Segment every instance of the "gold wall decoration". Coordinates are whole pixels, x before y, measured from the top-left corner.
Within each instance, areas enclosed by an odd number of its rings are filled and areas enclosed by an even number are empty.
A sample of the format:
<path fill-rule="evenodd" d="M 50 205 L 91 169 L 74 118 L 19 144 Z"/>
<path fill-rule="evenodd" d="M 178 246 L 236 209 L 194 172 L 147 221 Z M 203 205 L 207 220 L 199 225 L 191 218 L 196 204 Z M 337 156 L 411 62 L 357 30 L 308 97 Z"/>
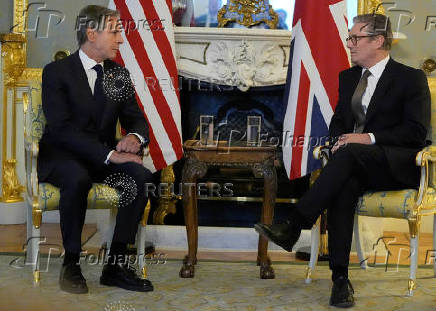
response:
<path fill-rule="evenodd" d="M 383 1 L 379 0 L 358 0 L 358 14 L 360 15 L 364 14 L 373 13 L 385 14 L 385 11 L 383 5 L 382 6 Z"/>
<path fill-rule="evenodd" d="M 20 194 L 24 191 L 24 186 L 20 185 L 16 173 L 16 165 L 17 161 L 14 159 L 3 160 L 3 165 L 2 188 L 2 201 L 9 203 L 24 201 Z"/>
<path fill-rule="evenodd" d="M 1 55 L 2 59 L 3 91 L 3 102 L 2 121 L 3 125 L 2 148 L 2 196 L 1 201 L 9 203 L 23 201 L 21 194 L 25 188 L 19 184 L 16 172 L 16 161 L 17 121 L 15 99 L 16 101 L 16 85 L 18 80 L 23 73 L 26 67 L 26 41 L 24 35 L 15 33 L 9 33 L 0 35 L 0 40 L 2 44 L 2 51 Z M 12 133 L 8 133 L 8 122 L 12 123 Z M 12 110 L 12 118 L 8 120 L 8 112 Z M 11 146 L 11 154 L 7 153 L 8 144 Z M 9 98 L 7 93 L 11 93 L 12 96 Z"/>
<path fill-rule="evenodd" d="M 23 71 L 22 75 L 18 78 L 17 83 L 17 84 L 22 85 L 29 85 L 30 82 L 34 81 L 38 81 L 38 82 L 42 80 L 42 69 L 40 68 L 25 68 Z"/>
<path fill-rule="evenodd" d="M 262 0 L 229 0 L 229 3 L 221 8 L 218 13 L 218 27 L 223 27 L 230 22 L 235 22 L 247 27 L 253 26 L 263 22 L 268 25 L 272 29 L 276 29 L 278 22 L 278 16 L 268 1 Z M 253 19 L 253 15 L 263 17 L 258 19 Z"/>
<path fill-rule="evenodd" d="M 1 57 L 3 58 L 3 71 L 5 80 L 4 84 L 7 86 L 13 86 L 17 80 L 22 74 L 26 66 L 26 52 L 25 48 L 26 40 L 24 36 L 20 34 L 15 34 L 12 33 L 8 34 L 4 34 L 0 35 L 0 40 L 2 44 L 2 53 Z"/>
<path fill-rule="evenodd" d="M 14 33 L 25 34 L 26 28 L 26 24 L 27 0 L 14 0 L 14 8 L 13 25 L 12 32 Z"/>

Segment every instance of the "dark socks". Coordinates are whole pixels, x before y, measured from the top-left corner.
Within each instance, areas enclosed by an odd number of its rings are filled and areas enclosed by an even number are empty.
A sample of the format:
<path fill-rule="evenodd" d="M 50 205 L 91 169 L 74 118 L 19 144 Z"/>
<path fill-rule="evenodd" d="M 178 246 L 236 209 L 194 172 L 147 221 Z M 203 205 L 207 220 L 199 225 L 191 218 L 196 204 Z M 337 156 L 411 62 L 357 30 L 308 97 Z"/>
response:
<path fill-rule="evenodd" d="M 290 213 L 289 215 L 289 219 L 291 223 L 295 224 L 301 227 L 301 229 L 311 229 L 313 225 L 313 224 L 308 221 L 300 214 L 296 208 L 292 208 Z"/>
<path fill-rule="evenodd" d="M 80 254 L 72 253 L 65 251 L 64 262 L 63 261 L 63 266 L 71 264 L 78 264 L 80 259 Z"/>
<path fill-rule="evenodd" d="M 108 264 L 110 264 L 121 263 L 121 264 L 125 263 L 125 259 L 127 252 L 127 243 L 116 242 L 112 242 L 108 258 Z"/>
<path fill-rule="evenodd" d="M 335 282 L 338 278 L 342 276 L 343 277 L 346 279 L 348 279 L 348 267 L 336 267 L 332 268 L 332 281 Z"/>

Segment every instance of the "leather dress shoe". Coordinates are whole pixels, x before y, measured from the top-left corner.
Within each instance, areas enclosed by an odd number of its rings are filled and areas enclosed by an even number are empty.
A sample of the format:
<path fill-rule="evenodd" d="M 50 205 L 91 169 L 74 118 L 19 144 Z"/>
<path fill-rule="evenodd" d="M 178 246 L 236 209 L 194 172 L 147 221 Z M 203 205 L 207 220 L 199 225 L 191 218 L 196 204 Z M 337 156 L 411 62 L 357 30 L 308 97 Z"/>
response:
<path fill-rule="evenodd" d="M 59 282 L 61 290 L 71 293 L 76 294 L 83 294 L 88 293 L 88 289 L 85 278 L 82 276 L 80 265 L 75 263 L 62 266 L 60 274 Z"/>
<path fill-rule="evenodd" d="M 343 308 L 348 308 L 354 306 L 354 296 L 353 298 L 354 290 L 350 281 L 345 277 L 341 276 L 333 282 L 333 285 L 330 300 L 330 305 L 333 306 Z"/>
<path fill-rule="evenodd" d="M 300 236 L 301 232 L 301 226 L 289 221 L 287 223 L 281 224 L 266 225 L 266 224 L 259 223 L 254 226 L 256 231 L 261 235 L 265 237 L 270 241 L 278 245 L 287 251 L 291 253 L 293 247 L 298 240 Z"/>
<path fill-rule="evenodd" d="M 152 283 L 148 280 L 139 278 L 133 268 L 127 264 L 106 264 L 103 268 L 102 274 L 100 278 L 100 284 L 110 286 L 114 286 L 122 288 L 128 290 L 142 292 L 153 291 L 153 287 Z"/>

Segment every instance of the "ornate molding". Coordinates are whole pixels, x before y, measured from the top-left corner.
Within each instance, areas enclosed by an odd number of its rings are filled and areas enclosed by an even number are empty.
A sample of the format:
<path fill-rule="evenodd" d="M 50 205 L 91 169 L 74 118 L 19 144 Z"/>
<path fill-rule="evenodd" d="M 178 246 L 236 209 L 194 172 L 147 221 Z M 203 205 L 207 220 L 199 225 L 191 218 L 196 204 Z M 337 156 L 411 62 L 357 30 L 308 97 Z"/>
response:
<path fill-rule="evenodd" d="M 270 29 L 276 29 L 278 22 L 278 15 L 273 9 L 268 0 L 230 0 L 229 4 L 224 6 L 219 10 L 217 18 L 218 18 L 218 27 L 223 27 L 230 22 L 235 22 L 246 27 L 254 26 L 263 22 L 268 25 Z"/>
<path fill-rule="evenodd" d="M 358 5 L 358 13 L 359 15 L 363 14 L 374 13 L 386 14 L 383 6 L 383 1 L 379 0 L 359 0 Z"/>
<path fill-rule="evenodd" d="M 286 83 L 287 68 L 289 60 L 289 44 L 291 37 L 291 32 L 284 30 L 246 29 L 230 29 L 226 28 L 218 29 L 211 28 L 207 29 L 195 29 L 184 27 L 176 27 L 176 40 L 177 60 L 179 73 L 185 77 L 222 85 L 235 86 L 244 91 L 254 86 L 264 86 L 282 84 Z"/>
<path fill-rule="evenodd" d="M 210 60 L 214 67 L 214 71 L 219 81 L 223 81 L 224 84 L 236 86 L 243 91 L 247 91 L 251 87 L 272 84 L 281 79 L 280 74 L 275 69 L 283 65 L 283 53 L 280 46 L 276 45 L 262 44 L 262 45 L 244 40 L 240 42 L 218 42 L 211 45 L 209 53 Z"/>
<path fill-rule="evenodd" d="M 0 35 L 0 40 L 2 44 L 2 53 L 1 57 L 3 58 L 3 71 L 5 75 L 5 80 L 4 84 L 8 86 L 10 85 L 12 86 L 22 74 L 26 66 L 26 51 L 25 47 L 26 41 L 25 37 L 20 34 L 9 33 L 11 34 L 4 34 Z"/>
<path fill-rule="evenodd" d="M 25 68 L 22 74 L 19 78 L 17 82 L 20 84 L 23 83 L 29 84 L 31 82 L 41 82 L 42 80 L 42 69 L 40 68 Z"/>
<path fill-rule="evenodd" d="M 13 26 L 13 30 L 12 28 L 13 33 L 15 33 L 24 34 L 26 29 L 26 16 L 27 4 L 27 0 L 14 0 L 14 9 Z"/>
<path fill-rule="evenodd" d="M 181 197 L 174 194 L 171 188 L 170 190 L 171 185 L 174 185 L 175 180 L 175 176 L 172 164 L 161 171 L 161 175 L 160 182 L 168 186 L 162 189 L 162 193 L 159 200 L 159 205 L 153 215 L 153 224 L 164 224 L 164 220 L 167 215 L 176 213 L 176 203 L 178 199 L 181 199 Z"/>
<path fill-rule="evenodd" d="M 14 159 L 3 160 L 3 165 L 2 188 L 2 201 L 8 203 L 20 202 L 23 201 L 21 194 L 24 190 L 24 186 L 20 185 L 16 172 L 16 165 L 17 161 Z"/>

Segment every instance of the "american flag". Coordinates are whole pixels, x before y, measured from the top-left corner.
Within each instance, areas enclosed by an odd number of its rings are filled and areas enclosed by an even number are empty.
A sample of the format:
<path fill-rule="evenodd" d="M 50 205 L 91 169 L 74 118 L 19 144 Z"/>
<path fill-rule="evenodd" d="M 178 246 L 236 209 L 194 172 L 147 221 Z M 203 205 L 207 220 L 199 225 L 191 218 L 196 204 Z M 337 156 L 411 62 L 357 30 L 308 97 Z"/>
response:
<path fill-rule="evenodd" d="M 296 0 L 295 4 L 292 33 L 290 57 L 286 89 L 284 99 L 287 108 L 284 120 L 283 149 L 283 161 L 289 178 L 294 179 L 304 176 L 321 166 L 312 156 L 313 149 L 317 145 L 325 143 L 325 139 L 328 135 L 328 127 L 338 99 L 338 73 L 350 66 L 345 40 L 348 34 L 348 23 L 346 15 L 346 0 Z"/>
<path fill-rule="evenodd" d="M 149 145 L 150 157 L 145 157 L 144 165 L 153 172 L 166 167 L 181 158 L 183 154 L 181 131 L 181 111 L 179 97 L 173 26 L 172 21 L 172 5 L 171 0 L 110 0 L 108 8 L 117 9 L 120 13 L 120 17 L 124 30 L 122 34 L 124 42 L 120 47 L 119 54 L 116 61 L 126 67 L 130 73 L 135 86 L 137 102 L 144 112 L 149 125 L 149 135 L 150 141 Z"/>

